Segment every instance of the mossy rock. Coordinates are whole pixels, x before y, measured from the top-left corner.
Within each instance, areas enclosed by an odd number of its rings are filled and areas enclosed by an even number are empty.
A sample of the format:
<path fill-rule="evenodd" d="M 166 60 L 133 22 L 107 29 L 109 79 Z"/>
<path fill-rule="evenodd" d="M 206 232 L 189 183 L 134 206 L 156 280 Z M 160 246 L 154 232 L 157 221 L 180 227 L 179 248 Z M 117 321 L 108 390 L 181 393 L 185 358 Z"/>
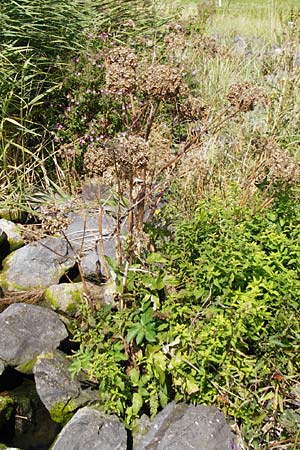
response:
<path fill-rule="evenodd" d="M 24 245 L 24 241 L 20 228 L 14 223 L 5 219 L 0 219 L 0 228 L 6 233 L 10 248 L 11 252 L 23 246 Z"/>
<path fill-rule="evenodd" d="M 5 423 L 9 421 L 10 418 L 13 411 L 14 403 L 13 399 L 11 397 L 7 396 L 0 396 L 0 427 Z"/>
<path fill-rule="evenodd" d="M 23 373 L 24 374 L 32 374 L 33 368 L 36 362 L 36 358 L 34 358 L 21 364 L 15 367 L 15 369 L 19 372 Z"/>
<path fill-rule="evenodd" d="M 57 402 L 49 411 L 52 420 L 62 425 L 63 426 L 72 418 L 78 408 L 78 407 L 75 400 L 71 399 L 68 403 L 62 402 Z"/>
<path fill-rule="evenodd" d="M 25 223 L 28 214 L 26 212 L 16 208 L 10 208 L 8 209 L 1 209 L 0 212 L 0 218 L 9 221 L 16 223 Z"/>
<path fill-rule="evenodd" d="M 60 311 L 72 316 L 78 311 L 78 307 L 82 299 L 83 285 L 80 281 L 80 283 L 64 283 L 51 286 L 47 288 L 45 292 L 44 297 L 47 303 L 56 311 Z"/>
<path fill-rule="evenodd" d="M 10 290 L 21 290 L 44 289 L 50 286 L 58 283 L 68 270 L 75 266 L 76 262 L 75 253 L 66 240 L 52 237 L 48 237 L 26 245 L 18 249 L 5 258 L 2 263 L 3 268 L 0 274 L 0 285 L 5 289 Z"/>

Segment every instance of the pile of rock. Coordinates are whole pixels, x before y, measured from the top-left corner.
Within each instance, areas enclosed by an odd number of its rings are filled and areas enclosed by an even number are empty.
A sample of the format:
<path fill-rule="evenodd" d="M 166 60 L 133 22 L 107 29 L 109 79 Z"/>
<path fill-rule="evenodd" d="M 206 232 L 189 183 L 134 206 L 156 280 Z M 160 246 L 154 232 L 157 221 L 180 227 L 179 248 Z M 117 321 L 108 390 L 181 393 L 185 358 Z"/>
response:
<path fill-rule="evenodd" d="M 20 386 L 4 391 L 0 388 L 0 443 L 0 449 L 12 445 L 23 450 L 46 449 L 52 444 L 52 450 L 130 450 L 164 450 L 171 449 L 220 450 L 237 449 L 235 437 L 220 411 L 214 408 L 171 403 L 151 421 L 143 416 L 135 433 L 128 432 L 116 416 L 104 415 L 101 411 L 97 392 L 78 379 L 73 379 L 68 369 L 70 362 L 63 350 L 66 342 L 70 337 L 72 319 L 77 313 L 83 292 L 83 284 L 76 276 L 80 263 L 80 275 L 87 279 L 99 278 L 99 265 L 103 264 L 99 250 L 98 218 L 97 214 L 82 215 L 73 213 L 71 222 L 61 236 L 43 238 L 25 245 L 21 228 L 5 219 L 0 219 L 0 285 L 3 297 L 0 301 L 0 363 L 0 383 L 12 373 L 23 374 L 22 389 L 25 385 L 28 394 L 21 394 Z M 116 220 L 109 214 L 105 214 L 102 229 L 105 254 L 115 259 L 116 245 L 114 234 Z M 104 303 L 113 302 L 114 282 L 105 283 L 96 283 L 98 300 Z M 29 304 L 30 295 L 37 291 L 41 293 L 39 304 Z M 26 303 L 22 303 L 23 294 L 28 293 Z"/>

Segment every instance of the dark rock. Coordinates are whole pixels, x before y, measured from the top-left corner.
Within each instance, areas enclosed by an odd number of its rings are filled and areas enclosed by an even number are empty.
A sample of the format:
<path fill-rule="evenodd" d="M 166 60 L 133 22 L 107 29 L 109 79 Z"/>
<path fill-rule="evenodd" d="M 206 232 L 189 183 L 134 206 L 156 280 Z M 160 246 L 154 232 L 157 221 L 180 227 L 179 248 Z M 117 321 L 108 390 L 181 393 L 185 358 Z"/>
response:
<path fill-rule="evenodd" d="M 23 239 L 20 227 L 14 223 L 4 219 L 0 219 L 0 229 L 4 230 L 7 236 L 7 239 L 9 244 L 10 252 L 11 252 L 23 246 L 24 244 L 24 239 Z"/>
<path fill-rule="evenodd" d="M 47 450 L 61 429 L 59 425 L 51 420 L 49 413 L 42 403 L 37 394 L 33 380 L 25 380 L 22 385 L 13 390 L 9 393 L 14 403 L 13 421 L 12 419 L 9 425 L 0 435 L 0 440 L 5 442 L 12 447 L 20 447 L 24 450 L 40 449 Z"/>
<path fill-rule="evenodd" d="M 0 284 L 9 290 L 21 290 L 41 288 L 45 288 L 53 284 L 57 284 L 66 271 L 75 265 L 75 254 L 68 244 L 65 239 L 51 238 L 49 237 L 27 245 L 17 250 L 3 260 L 3 269 L 0 275 Z"/>
<path fill-rule="evenodd" d="M 13 411 L 13 400 L 6 392 L 5 396 L 0 395 L 0 433 L 1 435 L 1 430 L 4 424 L 10 420 L 11 415 Z"/>
<path fill-rule="evenodd" d="M 65 355 L 58 351 L 51 353 L 44 353 L 39 355 L 33 370 L 36 384 L 36 388 L 40 398 L 50 414 L 53 420 L 60 423 L 66 423 L 78 408 L 98 399 L 96 392 L 88 390 L 82 390 L 79 381 L 72 379 L 71 375 L 68 369 L 70 362 Z"/>
<path fill-rule="evenodd" d="M 58 347 L 61 341 L 66 338 L 68 334 L 64 324 L 60 320 L 58 314 L 44 307 L 25 304 L 11 304 L 5 311 L 0 314 L 0 367 L 2 362 L 5 365 L 14 366 L 19 371 L 25 373 L 31 373 L 34 364 L 37 356 L 44 351 L 51 351 Z"/>
<path fill-rule="evenodd" d="M 236 448 L 235 443 L 235 437 L 221 412 L 214 407 L 209 407 L 200 405 L 196 406 L 181 403 L 177 404 L 172 402 L 157 415 L 150 424 L 148 433 L 141 437 L 138 434 L 135 440 L 134 450 L 188 450 L 192 449 L 197 450 L 229 450 Z"/>
<path fill-rule="evenodd" d="M 53 450 L 126 450 L 127 444 L 127 435 L 125 429 L 116 416 L 103 416 L 99 411 L 86 407 L 79 410 L 70 421 L 63 429 L 59 435 L 52 449 Z"/>
<path fill-rule="evenodd" d="M 8 255 L 10 250 L 7 235 L 4 230 L 0 227 L 0 262 Z"/>

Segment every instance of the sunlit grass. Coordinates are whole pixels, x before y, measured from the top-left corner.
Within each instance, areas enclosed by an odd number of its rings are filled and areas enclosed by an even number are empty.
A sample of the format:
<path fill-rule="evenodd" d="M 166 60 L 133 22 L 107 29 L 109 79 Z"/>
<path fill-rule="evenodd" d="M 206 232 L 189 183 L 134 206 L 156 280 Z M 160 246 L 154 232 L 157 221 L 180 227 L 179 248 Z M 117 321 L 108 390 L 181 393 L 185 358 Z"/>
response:
<path fill-rule="evenodd" d="M 283 30 L 283 25 L 290 20 L 291 12 L 300 10 L 299 0 L 221 0 L 222 7 L 219 7 L 219 0 L 214 0 L 210 2 L 216 6 L 216 14 L 211 19 L 208 25 L 208 32 L 211 34 L 253 36 L 257 38 L 262 38 L 268 41 L 276 41 L 277 37 Z M 193 0 L 167 0 L 163 2 L 158 0 L 158 4 L 162 5 L 168 13 L 177 10 L 181 15 L 183 19 L 187 19 L 193 16 L 197 15 L 198 10 L 205 1 Z M 207 0 L 206 3 L 211 3 Z"/>

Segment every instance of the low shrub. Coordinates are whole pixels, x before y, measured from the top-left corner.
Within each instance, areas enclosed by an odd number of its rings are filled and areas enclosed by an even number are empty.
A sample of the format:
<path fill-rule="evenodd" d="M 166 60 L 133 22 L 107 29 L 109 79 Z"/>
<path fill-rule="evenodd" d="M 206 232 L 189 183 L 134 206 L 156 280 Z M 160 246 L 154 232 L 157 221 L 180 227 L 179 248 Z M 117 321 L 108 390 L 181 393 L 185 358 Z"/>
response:
<path fill-rule="evenodd" d="M 273 200 L 273 205 L 254 214 L 252 208 L 241 207 L 234 197 L 226 201 L 215 198 L 199 204 L 193 218 L 176 226 L 171 240 L 161 240 L 161 252 L 149 254 L 143 263 L 130 267 L 125 291 L 121 289 L 124 272 L 119 272 L 120 297 L 113 306 L 102 309 L 91 318 L 82 321 L 86 329 L 79 329 L 75 338 L 81 345 L 70 368 L 74 374 L 84 370 L 99 386 L 99 394 L 105 409 L 119 414 L 129 426 L 143 411 L 153 415 L 171 399 L 216 405 L 235 418 L 251 448 L 258 448 L 260 443 L 294 438 L 298 414 L 292 400 L 299 377 L 300 362 L 299 353 L 300 314 L 299 309 L 300 276 L 299 269 L 299 235 L 300 223 L 299 191 L 291 188 Z"/>

